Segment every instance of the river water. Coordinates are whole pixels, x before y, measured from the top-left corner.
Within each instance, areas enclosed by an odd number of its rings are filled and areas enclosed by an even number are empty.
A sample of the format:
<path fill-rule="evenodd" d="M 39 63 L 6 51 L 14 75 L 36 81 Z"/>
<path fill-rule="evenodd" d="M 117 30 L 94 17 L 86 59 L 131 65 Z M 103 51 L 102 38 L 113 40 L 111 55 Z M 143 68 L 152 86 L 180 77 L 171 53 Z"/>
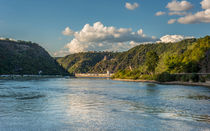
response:
<path fill-rule="evenodd" d="M 210 131 L 210 88 L 204 87 L 194 86 L 164 85 L 136 82 L 128 82 L 116 81 L 105 79 L 79 79 L 73 78 L 69 79 L 61 78 L 54 78 L 52 79 L 45 79 L 21 81 L 5 80 L 0 80 L 0 131 L 37 131 L 78 130 L 88 130 L 92 131 L 97 130 L 119 130 L 131 131 L 129 130 L 148 131 L 170 131 L 175 130 L 180 131 L 199 130 Z"/>

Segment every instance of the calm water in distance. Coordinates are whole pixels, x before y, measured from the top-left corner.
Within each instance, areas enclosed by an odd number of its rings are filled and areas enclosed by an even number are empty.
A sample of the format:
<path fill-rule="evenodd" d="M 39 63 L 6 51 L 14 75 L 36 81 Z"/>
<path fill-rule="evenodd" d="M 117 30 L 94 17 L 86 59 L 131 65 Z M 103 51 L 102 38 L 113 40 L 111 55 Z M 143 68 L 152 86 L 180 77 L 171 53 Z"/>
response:
<path fill-rule="evenodd" d="M 88 130 L 92 131 L 97 130 L 119 130 L 130 131 L 134 130 L 141 131 L 189 131 L 191 130 L 210 131 L 210 88 L 205 87 L 193 86 L 167 85 L 163 85 L 147 83 L 114 81 L 105 79 L 78 79 L 74 78 L 70 79 L 60 78 L 55 78 L 53 79 L 47 79 L 20 81 L 4 80 L 0 80 L 0 131 L 40 131 L 81 130 Z"/>

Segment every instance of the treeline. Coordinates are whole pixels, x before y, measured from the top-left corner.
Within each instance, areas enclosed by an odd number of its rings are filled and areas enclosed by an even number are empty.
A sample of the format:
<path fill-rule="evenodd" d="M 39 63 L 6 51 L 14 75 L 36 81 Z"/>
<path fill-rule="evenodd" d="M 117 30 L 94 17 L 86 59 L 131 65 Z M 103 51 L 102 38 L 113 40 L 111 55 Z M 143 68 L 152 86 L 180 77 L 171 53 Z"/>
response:
<path fill-rule="evenodd" d="M 210 62 L 209 58 L 210 50 L 208 53 L 209 43 L 209 36 L 199 39 L 188 39 L 175 43 L 165 43 L 143 44 L 135 47 L 127 51 L 123 52 L 116 53 L 110 52 L 90 52 L 73 54 L 57 59 L 58 63 L 59 63 L 67 70 L 71 73 L 104 73 L 108 70 L 113 73 L 125 70 L 124 72 L 131 71 L 131 75 L 140 73 L 147 74 L 149 75 L 151 71 L 146 68 L 146 54 L 151 51 L 155 52 L 158 57 L 158 61 L 156 64 L 154 72 L 155 74 L 159 74 L 163 72 L 175 73 L 186 72 L 210 72 Z M 103 58 L 107 55 L 107 59 Z M 140 77 L 142 76 L 137 76 Z"/>
<path fill-rule="evenodd" d="M 104 61 L 108 61 L 114 58 L 119 53 L 107 52 L 83 52 L 81 53 L 71 54 L 64 57 L 58 58 L 57 57 L 57 62 L 61 64 L 69 73 L 82 73 L 95 72 L 93 73 L 101 72 L 105 72 L 108 70 L 101 71 L 103 70 L 94 70 L 94 67 L 99 63 Z"/>
<path fill-rule="evenodd" d="M 46 51 L 41 47 L 37 44 L 29 41 L 12 41 L 7 39 L 5 40 L 0 40 L 0 75 L 15 74 L 22 75 L 26 74 L 33 75 L 41 74 L 46 75 L 69 75 L 69 74 L 63 67 L 58 64 L 56 60 L 49 55 L 47 51 Z"/>
<path fill-rule="evenodd" d="M 192 81 L 196 82 L 201 81 L 205 81 L 205 79 L 209 79 L 209 76 L 199 76 L 195 73 L 201 72 L 205 72 L 204 73 L 210 72 L 210 36 L 206 36 L 206 37 L 198 39 L 199 40 L 185 40 L 181 42 L 175 43 L 174 43 L 173 47 L 175 46 L 178 48 L 174 48 L 170 50 L 166 50 L 161 53 L 154 49 L 154 50 L 146 52 L 145 60 L 138 68 L 130 69 L 119 70 L 113 77 L 114 78 L 129 79 L 140 79 L 155 80 L 163 82 L 166 81 Z M 191 74 L 185 74 L 181 75 L 178 73 L 193 73 Z M 185 45 L 180 45 L 183 43 Z M 179 45 L 181 46 L 176 46 Z"/>

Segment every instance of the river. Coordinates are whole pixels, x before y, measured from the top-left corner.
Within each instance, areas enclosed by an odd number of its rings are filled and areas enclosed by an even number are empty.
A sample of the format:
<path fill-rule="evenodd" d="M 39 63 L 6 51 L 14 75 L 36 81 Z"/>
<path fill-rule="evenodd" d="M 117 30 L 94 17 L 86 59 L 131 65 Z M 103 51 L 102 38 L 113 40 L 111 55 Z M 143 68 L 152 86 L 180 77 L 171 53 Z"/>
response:
<path fill-rule="evenodd" d="M 107 79 L 73 78 L 68 79 L 62 78 L 53 78 L 49 79 L 29 80 L 21 80 L 17 81 L 13 80 L 0 80 L 0 131 L 40 131 L 81 130 L 87 130 L 91 131 L 98 130 L 121 130 L 130 131 L 135 130 L 142 131 L 146 130 L 153 131 L 168 131 L 175 130 L 180 131 L 201 130 L 210 131 L 210 88 L 197 86 L 165 85 L 147 83 L 115 81 Z"/>

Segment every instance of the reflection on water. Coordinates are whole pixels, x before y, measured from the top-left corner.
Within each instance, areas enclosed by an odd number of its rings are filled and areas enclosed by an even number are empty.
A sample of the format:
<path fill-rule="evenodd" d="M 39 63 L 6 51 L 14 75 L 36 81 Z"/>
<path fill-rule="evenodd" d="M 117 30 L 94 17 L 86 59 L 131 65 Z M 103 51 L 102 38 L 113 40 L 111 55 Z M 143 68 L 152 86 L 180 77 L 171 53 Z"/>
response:
<path fill-rule="evenodd" d="M 188 86 L 166 85 L 162 85 L 150 83 L 126 82 L 114 81 L 106 79 L 62 79 L 45 79 L 25 81 L 0 81 L 0 130 L 72 130 L 210 130 L 210 89 L 203 87 Z"/>
<path fill-rule="evenodd" d="M 23 96 L 18 97 L 15 99 L 24 100 L 33 99 L 37 99 L 43 97 L 45 97 L 45 95 L 37 94 L 32 94 L 34 93 L 30 94 L 27 94 Z"/>
<path fill-rule="evenodd" d="M 187 96 L 187 98 L 197 100 L 210 100 L 210 96 L 201 95 L 197 95 L 193 96 L 194 95 L 191 95 Z"/>
<path fill-rule="evenodd" d="M 156 84 L 148 83 L 150 84 L 146 84 L 146 89 L 148 97 L 150 95 L 158 95 L 159 94 L 159 90 L 157 86 L 156 88 Z"/>

